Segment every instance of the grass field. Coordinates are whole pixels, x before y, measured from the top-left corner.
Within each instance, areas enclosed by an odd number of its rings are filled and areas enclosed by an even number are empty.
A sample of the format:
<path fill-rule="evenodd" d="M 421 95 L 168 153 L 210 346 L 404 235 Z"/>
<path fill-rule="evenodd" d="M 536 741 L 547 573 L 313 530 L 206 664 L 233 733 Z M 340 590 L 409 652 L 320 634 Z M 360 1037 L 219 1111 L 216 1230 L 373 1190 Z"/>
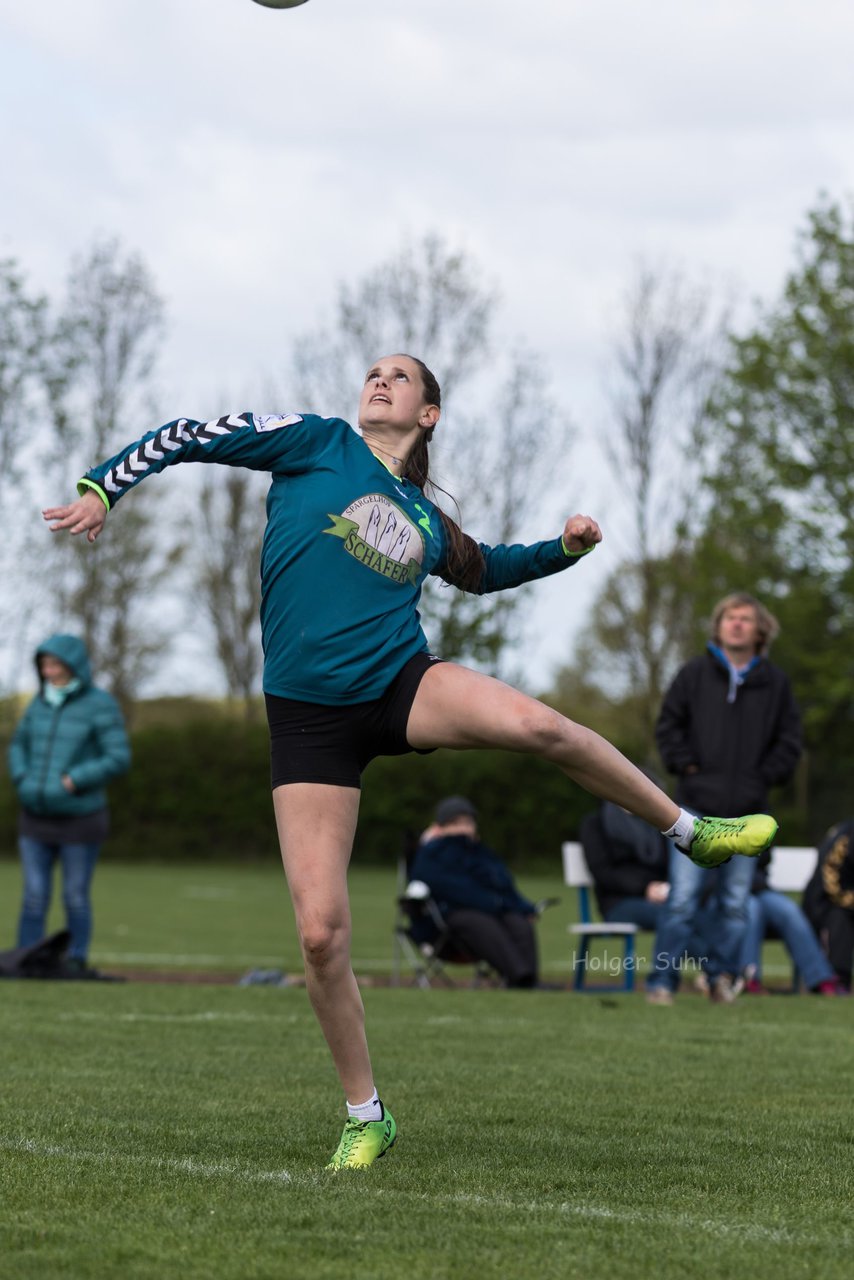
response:
<path fill-rule="evenodd" d="M 149 971 L 237 976 L 254 968 L 280 968 L 292 973 L 301 969 L 297 938 L 283 874 L 279 865 L 213 866 L 117 865 L 106 861 L 97 869 L 93 891 L 95 922 L 91 962 L 108 972 Z M 392 963 L 392 929 L 394 913 L 395 871 L 359 866 L 351 873 L 350 888 L 354 922 L 354 968 L 367 979 L 387 979 Z M 565 888 L 557 871 L 554 875 L 518 875 L 519 888 L 531 899 L 559 896 L 560 904 L 545 913 L 537 925 L 544 976 L 569 982 L 572 974 L 572 950 L 566 927 L 576 916 L 574 891 Z M 20 896 L 20 871 L 14 860 L 0 860 L 0 949 L 13 946 Z M 783 985 L 792 973 L 781 944 L 766 945 L 764 971 L 767 982 Z M 592 966 L 617 963 L 619 956 L 612 943 L 591 949 Z M 639 935 L 640 968 L 648 962 L 652 938 Z M 61 905 L 55 900 L 49 923 L 50 929 L 63 927 Z"/>
<path fill-rule="evenodd" d="M 95 923 L 91 960 L 98 967 L 119 973 L 133 969 L 241 973 L 252 968 L 277 967 L 296 972 L 302 967 L 288 894 L 280 865 L 208 866 L 117 865 L 106 861 L 97 870 L 93 888 Z M 395 886 L 394 869 L 356 868 L 350 877 L 354 922 L 354 959 L 356 971 L 367 976 L 388 975 L 391 965 Z M 520 887 L 533 898 L 562 894 L 562 904 L 544 915 L 540 928 L 544 964 L 567 975 L 570 963 L 566 930 L 570 899 L 556 876 L 521 876 Z M 20 871 L 12 860 L 0 862 L 0 948 L 13 946 L 20 895 Z M 49 928 L 63 927 L 61 905 L 54 901 Z"/>
<path fill-rule="evenodd" d="M 638 996 L 366 988 L 364 993 L 378 1082 L 400 1125 L 396 1149 L 366 1173 L 328 1175 L 321 1169 L 337 1141 L 343 1116 L 337 1085 L 302 989 L 201 985 L 0 982 L 0 1275 L 5 1280 L 173 1280 L 321 1280 L 359 1275 L 371 1280 L 481 1280 L 527 1277 L 632 1280 L 648 1277 L 848 1278 L 854 1244 L 853 1017 L 850 1002 L 781 996 L 716 1007 L 688 993 L 671 1009 L 651 1008 Z M 236 971 L 258 965 L 296 966 L 289 907 L 276 872 L 105 866 L 98 877 L 98 963 L 152 966 L 156 957 L 195 970 Z M 376 871 L 353 876 L 358 959 L 388 968 L 391 877 Z M 543 920 L 547 968 L 568 962 L 563 905 Z M 17 905 L 17 869 L 0 863 L 0 893 L 9 933 Z M 549 887 L 522 877 L 529 892 Z"/>

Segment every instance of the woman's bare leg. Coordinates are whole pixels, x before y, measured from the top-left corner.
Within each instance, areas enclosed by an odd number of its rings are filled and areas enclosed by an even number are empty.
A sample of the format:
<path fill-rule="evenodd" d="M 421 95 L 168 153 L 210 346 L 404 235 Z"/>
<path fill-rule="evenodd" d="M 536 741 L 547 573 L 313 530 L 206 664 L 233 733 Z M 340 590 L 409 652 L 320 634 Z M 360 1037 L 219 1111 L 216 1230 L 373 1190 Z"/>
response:
<path fill-rule="evenodd" d="M 347 872 L 358 813 L 360 793 L 356 788 L 296 782 L 274 788 L 273 799 L 283 863 L 292 898 L 305 967 L 308 994 L 329 1047 L 347 1100 L 355 1105 L 370 1098 L 374 1087 L 364 1024 L 364 1008 L 350 962 L 351 923 L 347 885 Z"/>
<path fill-rule="evenodd" d="M 680 807 L 600 735 L 577 724 L 547 706 L 493 678 L 451 663 L 439 663 L 427 670 L 419 686 L 408 720 L 407 739 L 414 748 L 448 747 L 453 748 L 497 747 L 536 755 L 555 764 L 573 780 L 595 796 L 615 802 L 664 832 L 673 826 L 680 814 Z"/>

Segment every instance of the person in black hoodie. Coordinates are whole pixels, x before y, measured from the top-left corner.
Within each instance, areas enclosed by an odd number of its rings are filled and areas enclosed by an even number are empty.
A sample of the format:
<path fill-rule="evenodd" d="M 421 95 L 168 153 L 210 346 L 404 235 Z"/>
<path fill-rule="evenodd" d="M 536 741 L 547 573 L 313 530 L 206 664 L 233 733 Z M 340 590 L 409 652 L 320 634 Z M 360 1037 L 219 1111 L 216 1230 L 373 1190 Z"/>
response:
<path fill-rule="evenodd" d="M 607 801 L 581 822 L 580 835 L 586 861 L 593 880 L 597 903 L 605 921 L 634 923 L 639 929 L 655 931 L 669 893 L 669 859 L 670 841 L 621 807 Z"/>
<path fill-rule="evenodd" d="M 607 923 L 634 923 L 639 929 L 657 932 L 665 911 L 670 889 L 668 880 L 671 842 L 623 808 L 607 801 L 583 819 L 579 833 L 601 914 Z M 708 948 L 702 932 L 705 922 L 700 912 L 681 961 L 701 971 L 708 962 Z M 650 779 L 658 784 L 658 780 L 649 772 Z"/>
<path fill-rule="evenodd" d="M 787 676 L 766 655 L 779 630 L 776 620 L 758 600 L 745 593 L 734 593 L 721 600 L 713 611 L 708 651 L 682 666 L 666 694 L 656 725 L 657 742 L 664 765 L 677 776 L 676 801 L 688 810 L 734 815 L 764 808 L 769 788 L 789 780 L 801 753 L 801 720 Z M 708 976 L 711 999 L 730 1003 L 745 924 L 754 863 L 736 855 L 720 868 L 714 890 Z M 708 878 L 706 871 L 672 855 L 669 878 L 671 891 L 656 942 L 656 972 L 648 984 L 647 998 L 653 1003 L 670 1004 L 678 984 L 678 963 L 690 938 Z"/>

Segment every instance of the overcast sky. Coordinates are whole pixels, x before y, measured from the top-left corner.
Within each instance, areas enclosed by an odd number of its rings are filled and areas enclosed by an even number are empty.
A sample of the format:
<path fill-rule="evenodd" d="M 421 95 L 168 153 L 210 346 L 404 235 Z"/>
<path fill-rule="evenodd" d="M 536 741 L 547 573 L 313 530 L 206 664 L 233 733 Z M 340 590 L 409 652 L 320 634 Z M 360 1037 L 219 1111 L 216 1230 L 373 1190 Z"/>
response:
<path fill-rule="evenodd" d="M 854 191 L 854 4 L 847 0 L 525 0 L 313 0 L 292 11 L 268 10 L 246 0 L 0 0 L 0 97 L 4 129 L 0 255 L 16 257 L 34 287 L 58 295 L 71 258 L 107 234 L 143 256 L 167 305 L 169 333 L 159 378 L 165 417 L 219 413 L 221 392 L 261 410 L 257 393 L 282 366 L 293 338 L 329 314 L 338 282 L 358 278 L 410 239 L 434 229 L 473 255 L 502 292 L 502 329 L 545 355 L 558 393 L 581 427 L 568 463 L 567 490 L 608 527 L 608 494 L 594 440 L 604 410 L 595 393 L 622 292 L 639 258 L 676 262 L 691 275 L 716 278 L 748 298 L 774 298 L 791 263 L 795 235 L 822 190 L 839 199 Z M 532 655 L 542 679 L 563 658 L 587 597 L 565 577 L 537 587 L 542 612 Z M 616 561 L 606 543 L 594 557 L 601 578 Z"/>

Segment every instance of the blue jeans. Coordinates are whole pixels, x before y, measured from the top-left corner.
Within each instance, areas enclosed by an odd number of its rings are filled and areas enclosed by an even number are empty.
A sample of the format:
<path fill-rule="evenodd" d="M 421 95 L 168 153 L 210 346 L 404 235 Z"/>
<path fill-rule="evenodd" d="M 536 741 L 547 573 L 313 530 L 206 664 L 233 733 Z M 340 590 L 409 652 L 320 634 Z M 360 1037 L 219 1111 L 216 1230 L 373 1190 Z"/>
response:
<path fill-rule="evenodd" d="M 22 905 L 18 931 L 18 946 L 30 946 L 45 936 L 47 918 L 51 900 L 54 863 L 59 859 L 62 869 L 63 901 L 71 938 L 69 958 L 86 962 L 92 929 L 90 887 L 100 848 L 99 844 L 72 843 L 50 844 L 21 835 L 19 845 L 24 880 Z"/>
<path fill-rule="evenodd" d="M 652 902 L 645 898 L 637 897 L 626 897 L 613 906 L 604 916 L 606 922 L 619 922 L 634 923 L 640 930 L 658 932 L 666 910 L 666 903 Z M 700 919 L 692 930 L 686 948 L 687 956 L 702 966 L 707 958 L 707 945 L 702 931 L 706 922 L 701 912 Z"/>
<path fill-rule="evenodd" d="M 647 986 L 676 990 L 679 982 L 679 963 L 684 956 L 689 956 L 704 892 L 715 876 L 711 900 L 702 910 L 702 934 L 705 941 L 708 959 L 706 969 L 709 980 L 713 982 L 723 973 L 736 974 L 740 971 L 740 952 L 748 918 L 748 902 L 755 866 L 753 859 L 738 855 L 712 872 L 696 865 L 672 844 L 669 863 L 670 894 L 660 920 L 655 946 L 654 969 Z"/>
<path fill-rule="evenodd" d="M 664 904 L 652 902 L 641 896 L 623 898 L 611 908 L 604 916 L 605 922 L 619 922 L 634 923 L 640 930 L 653 931 L 657 930 Z"/>
<path fill-rule="evenodd" d="M 742 943 L 740 966 L 741 972 L 752 966 L 754 978 L 761 977 L 761 954 L 762 944 L 770 927 L 781 938 L 807 988 L 812 989 L 825 981 L 833 981 L 836 975 L 820 945 L 812 927 L 799 906 L 785 894 L 768 890 L 750 896 L 748 904 L 748 925 Z"/>

